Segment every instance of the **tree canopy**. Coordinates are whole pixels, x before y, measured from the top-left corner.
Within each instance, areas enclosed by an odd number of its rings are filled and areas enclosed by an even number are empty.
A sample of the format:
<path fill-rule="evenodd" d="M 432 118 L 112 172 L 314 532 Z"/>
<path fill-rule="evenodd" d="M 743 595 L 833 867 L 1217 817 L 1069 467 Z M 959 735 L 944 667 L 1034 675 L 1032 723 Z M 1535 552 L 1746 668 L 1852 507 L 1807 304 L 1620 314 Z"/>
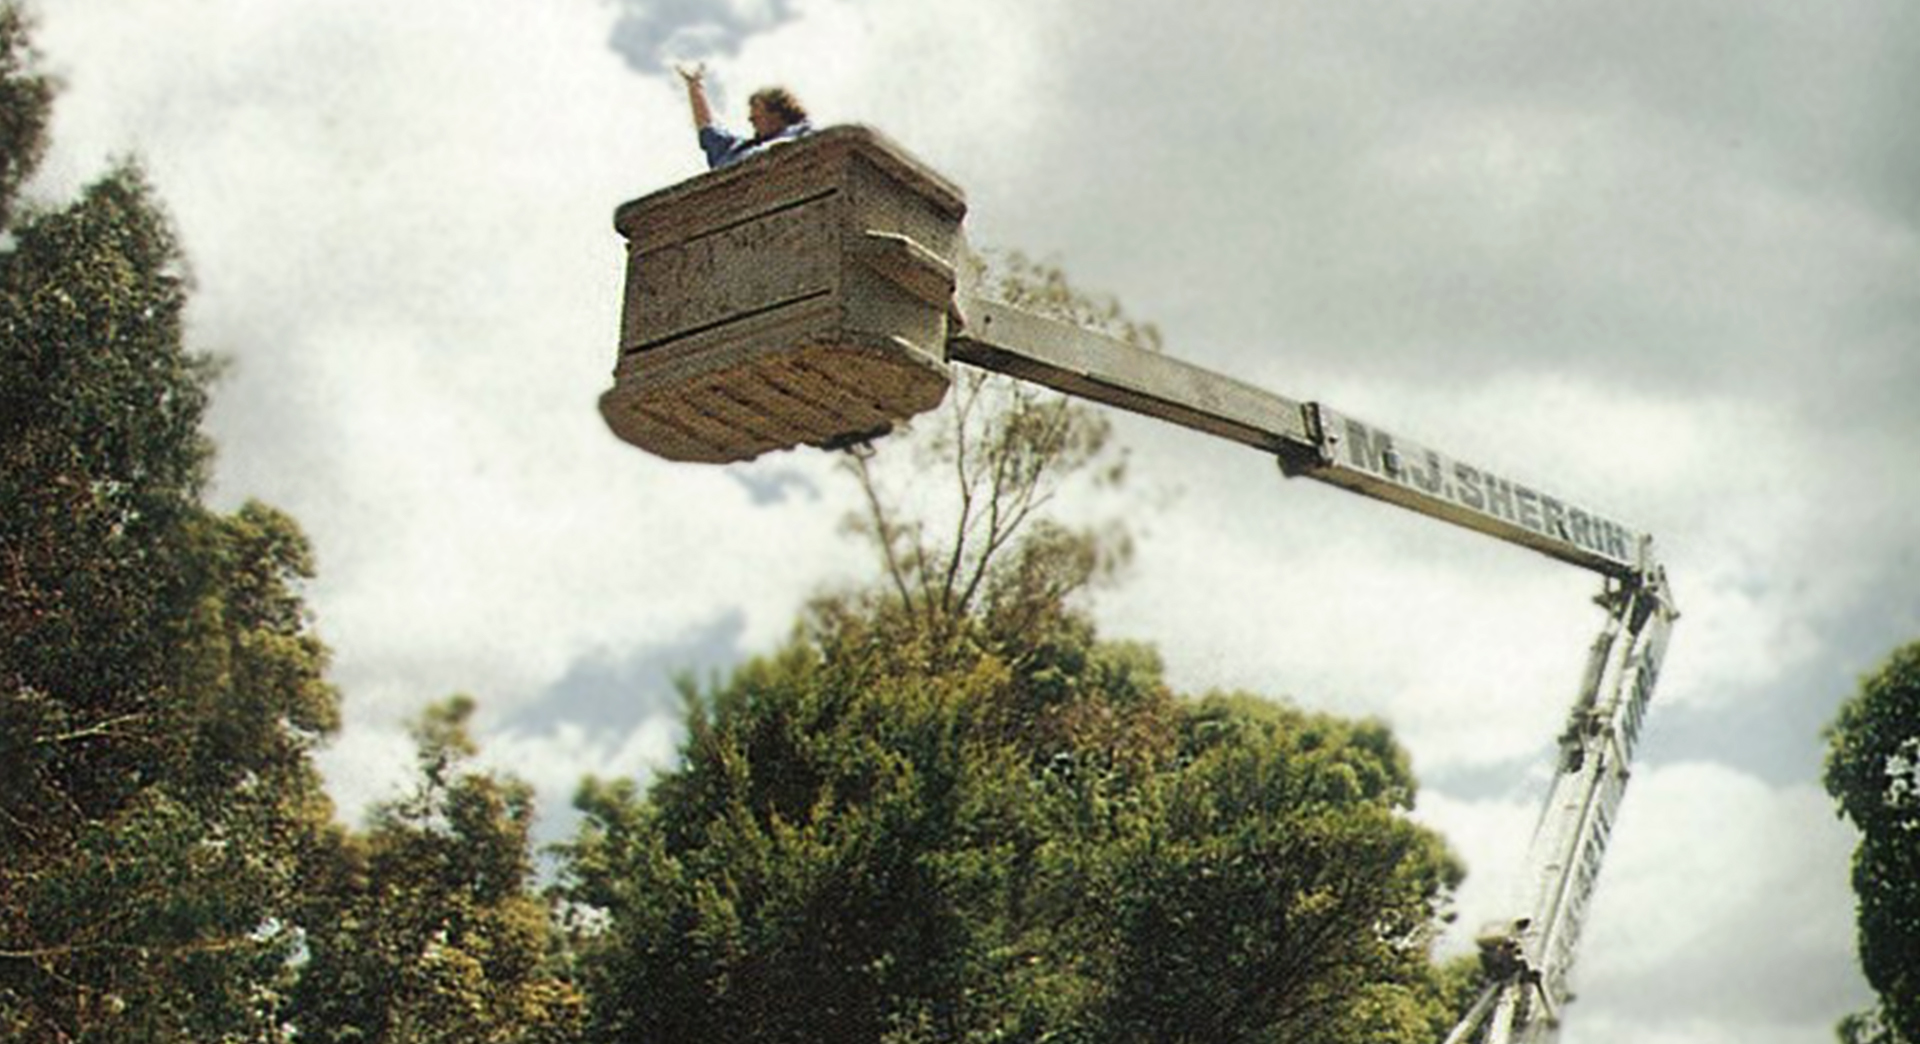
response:
<path fill-rule="evenodd" d="M 1099 641 L 1083 620 L 1039 633 L 1040 648 L 933 657 L 885 621 L 838 615 L 707 691 L 686 687 L 690 729 L 681 764 L 643 794 L 630 782 L 589 784 L 578 798 L 587 823 L 569 851 L 569 898 L 608 918 L 582 954 L 599 1040 L 779 1041 L 1353 1041 L 1430 1040 L 1444 1034 L 1453 999 L 1429 961 L 1428 944 L 1461 873 L 1440 839 L 1404 816 L 1415 795 L 1406 757 L 1379 722 L 1349 722 L 1245 695 L 1176 697 L 1149 649 Z"/>
<path fill-rule="evenodd" d="M 340 724 L 340 699 L 303 593 L 314 555 L 294 520 L 258 502 L 223 513 L 202 500 L 212 448 L 201 426 L 218 366 L 186 345 L 187 263 L 138 164 L 120 164 L 65 205 L 22 205 L 18 195 L 43 151 L 53 84 L 39 69 L 18 7 L 0 1 L 0 504 L 0 941 L 0 1037 L 65 1042 L 141 1040 L 466 1042 L 655 1041 L 1428 1041 L 1446 1029 L 1459 983 L 1427 954 L 1462 871 L 1440 839 L 1408 818 L 1416 791 L 1407 760 L 1387 729 L 1244 694 L 1176 694 L 1150 647 L 1103 640 L 1075 596 L 1127 558 L 1123 528 L 1053 522 L 1044 510 L 1069 477 L 1118 483 L 1125 464 L 1097 413 L 1020 387 L 969 380 L 920 438 L 922 457 L 953 477 L 951 512 L 916 515 L 865 455 L 848 458 L 884 578 L 874 587 L 819 599 L 785 645 L 705 687 L 686 682 L 687 734 L 680 763 L 651 783 L 587 781 L 577 798 L 586 820 L 562 854 L 568 950 L 533 882 L 530 790 L 473 764 L 470 698 L 445 700 L 418 719 L 415 787 L 378 807 L 365 830 L 336 824 L 311 755 Z M 1057 271 L 1015 261 L 1006 294 L 1151 345 L 1153 332 L 1068 286 Z"/>
<path fill-rule="evenodd" d="M 17 195 L 42 152 L 53 85 L 39 70 L 19 7 L 0 3 L 0 412 L 0 808 L 0 1038 L 24 1041 L 561 1040 L 578 998 L 547 971 L 548 911 L 530 889 L 529 796 L 520 784 L 455 769 L 471 704 L 456 701 L 422 728 L 425 783 L 412 801 L 387 807 L 366 834 L 337 827 L 311 754 L 339 725 L 339 701 L 301 589 L 314 570 L 310 547 L 293 519 L 261 503 L 222 514 L 201 499 L 213 448 L 201 427 L 217 365 L 186 346 L 182 320 L 190 279 L 170 225 L 136 163 L 120 164 L 65 205 L 22 206 Z"/>
<path fill-rule="evenodd" d="M 1092 489 L 1118 487 L 1127 477 L 1127 453 L 1113 442 L 1111 424 L 1103 412 L 1050 391 L 983 371 L 968 369 L 955 373 L 955 385 L 942 408 L 913 421 L 913 437 L 891 440 L 886 453 L 854 452 L 842 459 L 860 488 L 860 509 L 849 518 L 849 528 L 874 548 L 885 591 L 922 630 L 934 635 L 965 616 L 978 614 L 1008 632 L 1024 627 L 1028 611 L 1061 601 L 1123 567 L 1131 550 L 1125 527 L 1117 525 L 1068 527 L 1047 511 L 1059 493 L 1077 477 Z M 967 282 L 1018 306 L 1101 330 L 1144 349 L 1158 350 L 1159 334 L 1153 326 L 1130 320 L 1115 301 L 1076 290 L 1058 268 L 1012 253 L 965 258 Z"/>
<path fill-rule="evenodd" d="M 18 8 L 0 6 L 0 216 L 11 245 L 0 257 L 0 736 L 0 1019 L 11 1040 L 256 1039 L 271 1034 L 295 941 L 289 914 L 301 883 L 304 856 L 330 811 L 308 754 L 337 721 L 337 696 L 323 679 L 326 652 L 310 631 L 297 587 L 312 569 L 306 541 L 288 518 L 258 503 L 221 516 L 199 503 L 209 449 L 200 427 L 213 365 L 181 344 L 186 272 L 169 226 L 136 166 L 117 167 L 64 208 L 21 208 L 16 194 L 42 152 L 51 85 L 37 70 Z"/>
<path fill-rule="evenodd" d="M 1344 721 L 1246 694 L 1176 695 L 1150 647 L 1104 641 L 1074 596 L 1126 557 L 1123 528 L 1060 526 L 1042 509 L 1077 474 L 1110 484 L 1124 473 L 1103 417 L 1054 395 L 982 377 L 959 384 L 947 408 L 901 448 L 919 482 L 945 474 L 952 502 L 921 509 L 862 452 L 847 460 L 863 495 L 854 528 L 873 542 L 884 579 L 874 588 L 819 600 L 789 644 L 706 688 L 683 682 L 688 731 L 679 764 L 644 791 L 633 781 L 589 782 L 576 799 L 586 821 L 565 852 L 565 895 L 597 926 L 577 941 L 595 1039 L 651 1041 L 1427 1041 L 1445 1035 L 1462 983 L 1432 965 L 1428 948 L 1462 873 L 1440 838 L 1407 818 L 1416 790 L 1406 757 L 1381 723 Z M 1151 342 L 1152 332 L 1073 290 L 1055 270 L 1018 261 L 1003 287 L 1036 306 Z"/>
<path fill-rule="evenodd" d="M 1852 877 L 1857 899 L 1858 945 L 1861 964 L 1881 1003 L 1880 1011 L 1850 1018 L 1841 1026 L 1842 1039 L 1869 1044 L 1896 1044 L 1920 1039 L 1920 642 L 1898 648 L 1843 706 L 1827 732 L 1826 786 L 1842 814 L 1862 835 L 1854 854 Z"/>
<path fill-rule="evenodd" d="M 561 1044 L 575 1039 L 583 1008 L 579 994 L 559 972 L 547 905 L 531 892 L 532 790 L 522 782 L 471 767 L 476 747 L 466 728 L 476 704 L 459 695 L 430 707 L 415 724 L 419 773 L 410 794 L 378 805 L 366 834 L 337 833 L 302 912 L 308 955 L 292 997 L 301 1039 L 321 1042 L 384 1041 L 390 1044 Z"/>

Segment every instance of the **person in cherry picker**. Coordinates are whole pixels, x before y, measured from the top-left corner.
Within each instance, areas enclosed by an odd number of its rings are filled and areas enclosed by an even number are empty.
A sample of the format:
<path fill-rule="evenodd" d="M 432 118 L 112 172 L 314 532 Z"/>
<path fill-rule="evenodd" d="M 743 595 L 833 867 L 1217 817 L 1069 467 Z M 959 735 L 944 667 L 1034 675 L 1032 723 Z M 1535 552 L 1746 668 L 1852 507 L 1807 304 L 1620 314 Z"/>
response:
<path fill-rule="evenodd" d="M 754 134 L 745 138 L 720 126 L 715 119 L 704 86 L 704 65 L 675 67 L 685 85 L 699 143 L 712 170 L 727 167 L 779 144 L 804 136 L 813 130 L 804 108 L 789 90 L 773 85 L 760 89 L 750 97 L 748 119 Z"/>

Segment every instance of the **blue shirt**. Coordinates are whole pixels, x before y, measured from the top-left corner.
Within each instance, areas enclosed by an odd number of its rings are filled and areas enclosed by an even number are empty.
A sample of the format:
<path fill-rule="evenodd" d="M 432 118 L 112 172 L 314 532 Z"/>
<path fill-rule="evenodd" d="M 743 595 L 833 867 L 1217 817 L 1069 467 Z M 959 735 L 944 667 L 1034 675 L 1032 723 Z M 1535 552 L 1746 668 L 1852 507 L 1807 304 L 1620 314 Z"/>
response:
<path fill-rule="evenodd" d="M 726 167 L 764 151 L 774 145 L 804 136 L 812 131 L 810 123 L 804 120 L 786 127 L 768 138 L 743 138 L 711 123 L 699 130 L 699 143 L 708 161 L 711 170 Z"/>

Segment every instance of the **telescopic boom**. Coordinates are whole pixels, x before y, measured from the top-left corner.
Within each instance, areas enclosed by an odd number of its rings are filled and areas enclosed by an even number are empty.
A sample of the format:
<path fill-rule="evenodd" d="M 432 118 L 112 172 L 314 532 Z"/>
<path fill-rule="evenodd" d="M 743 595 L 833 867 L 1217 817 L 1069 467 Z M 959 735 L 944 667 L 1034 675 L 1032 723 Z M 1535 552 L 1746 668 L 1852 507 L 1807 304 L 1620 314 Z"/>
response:
<path fill-rule="evenodd" d="M 1273 454 L 1285 475 L 1317 480 L 1517 545 L 1601 575 L 1606 622 L 1592 647 L 1558 751 L 1556 771 L 1527 854 L 1527 909 L 1479 940 L 1487 984 L 1445 1044 L 1533 1042 L 1552 1040 L 1569 997 L 1569 973 L 1676 614 L 1651 538 L 1609 515 L 1485 467 L 1462 461 L 1316 402 L 1296 401 L 1170 357 L 979 296 L 957 276 L 968 264 L 961 223 L 967 208 L 960 189 L 869 128 L 840 126 L 625 205 L 614 222 L 628 242 L 627 285 L 615 385 L 601 397 L 601 413 L 619 437 L 668 460 L 726 463 L 800 445 L 843 446 L 869 440 L 942 401 L 954 363 L 990 370 Z"/>

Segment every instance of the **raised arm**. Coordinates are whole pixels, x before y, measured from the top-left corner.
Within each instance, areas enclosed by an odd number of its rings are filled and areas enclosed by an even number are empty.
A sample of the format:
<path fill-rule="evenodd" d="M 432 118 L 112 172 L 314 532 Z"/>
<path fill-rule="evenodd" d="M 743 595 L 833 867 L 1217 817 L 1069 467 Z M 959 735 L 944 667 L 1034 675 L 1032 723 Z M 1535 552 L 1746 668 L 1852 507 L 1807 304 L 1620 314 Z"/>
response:
<path fill-rule="evenodd" d="M 684 81 L 693 122 L 697 131 L 713 124 L 714 119 L 704 86 L 704 66 L 697 64 L 691 67 L 676 65 L 676 70 Z"/>

